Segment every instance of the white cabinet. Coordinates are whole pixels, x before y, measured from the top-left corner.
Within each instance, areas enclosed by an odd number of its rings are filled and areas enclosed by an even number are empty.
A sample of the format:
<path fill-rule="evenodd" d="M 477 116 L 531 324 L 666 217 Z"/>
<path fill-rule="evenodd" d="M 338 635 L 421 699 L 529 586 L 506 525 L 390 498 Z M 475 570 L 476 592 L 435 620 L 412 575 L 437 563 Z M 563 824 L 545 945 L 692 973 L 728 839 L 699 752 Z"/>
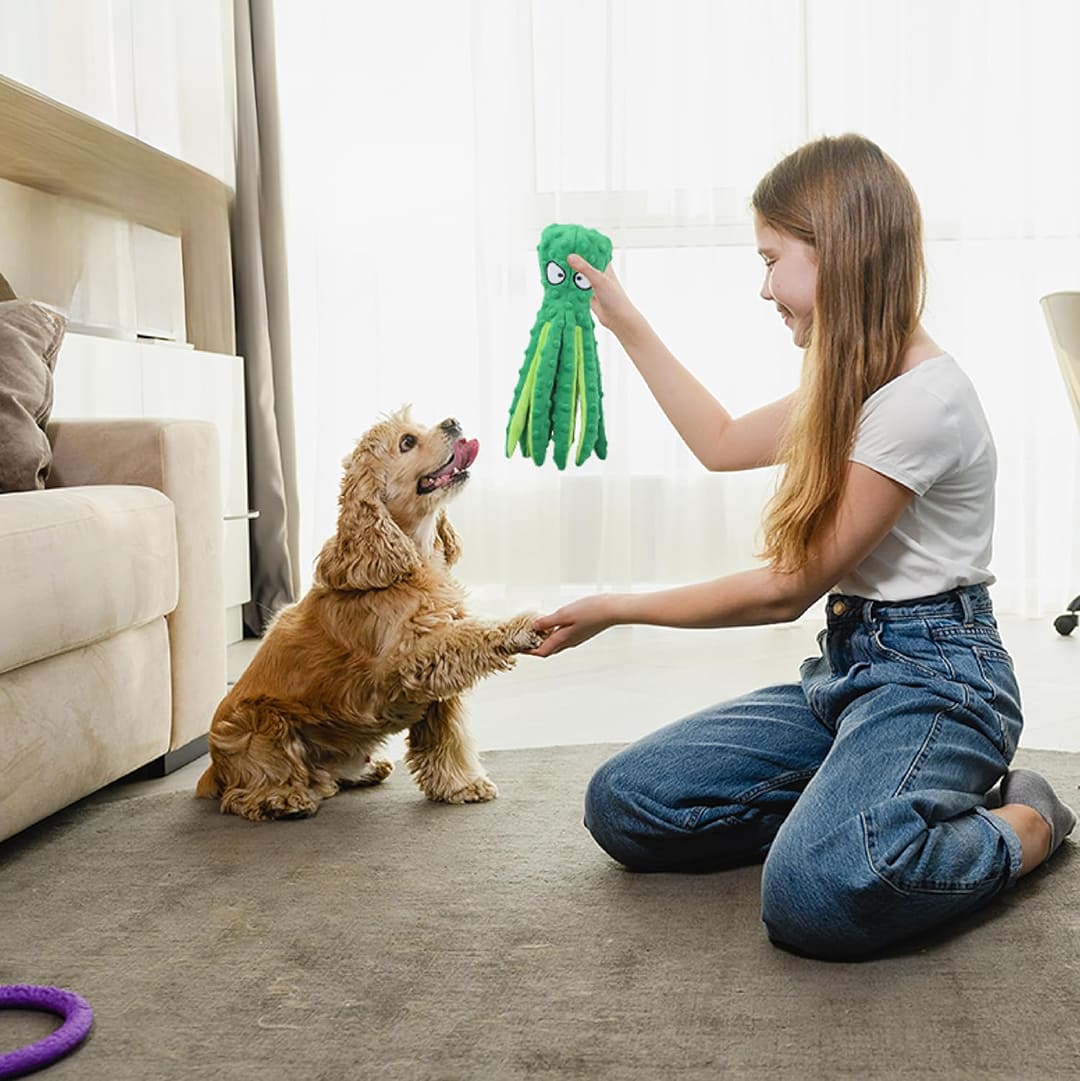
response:
<path fill-rule="evenodd" d="M 243 638 L 241 607 L 250 597 L 248 522 L 253 515 L 248 507 L 243 358 L 164 344 L 106 338 L 69 332 L 64 339 L 55 369 L 53 417 L 145 417 L 201 419 L 217 425 L 221 450 L 227 640 L 231 643 Z"/>

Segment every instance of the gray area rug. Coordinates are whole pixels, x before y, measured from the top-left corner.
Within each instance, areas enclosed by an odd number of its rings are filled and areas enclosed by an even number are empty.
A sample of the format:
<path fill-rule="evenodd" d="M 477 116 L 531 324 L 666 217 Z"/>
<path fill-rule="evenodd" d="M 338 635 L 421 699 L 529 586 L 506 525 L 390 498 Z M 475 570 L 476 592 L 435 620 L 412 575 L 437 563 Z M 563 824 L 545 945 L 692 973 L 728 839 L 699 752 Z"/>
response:
<path fill-rule="evenodd" d="M 986 911 L 940 935 L 871 961 L 839 964 L 805 959 L 769 946 L 759 919 L 759 867 L 701 876 L 627 874 L 596 848 L 580 823 L 582 793 L 591 770 L 615 748 L 588 746 L 493 752 L 484 758 L 502 793 L 492 804 L 452 808 L 425 802 L 401 766 L 380 789 L 342 793 L 310 820 L 257 824 L 218 815 L 215 806 L 182 793 L 73 807 L 0 846 L 0 982 L 58 984 L 84 995 L 96 1012 L 89 1040 L 46 1075 L 83 1081 L 437 1079 L 589 1079 L 924 1078 L 1064 1079 L 1080 1074 L 1080 858 L 1075 840 Z M 1076 807 L 1080 755 L 1021 751 L 1017 762 L 1041 770 Z M 54 1027 L 45 1016 L 0 1010 L 0 1053 L 40 1037 Z"/>

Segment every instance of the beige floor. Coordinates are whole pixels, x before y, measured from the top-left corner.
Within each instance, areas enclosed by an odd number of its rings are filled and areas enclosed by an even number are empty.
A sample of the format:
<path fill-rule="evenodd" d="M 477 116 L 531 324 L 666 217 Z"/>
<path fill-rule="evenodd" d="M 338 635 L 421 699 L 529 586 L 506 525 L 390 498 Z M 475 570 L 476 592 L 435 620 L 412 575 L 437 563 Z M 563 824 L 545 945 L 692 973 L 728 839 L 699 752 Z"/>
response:
<path fill-rule="evenodd" d="M 792 625 L 702 632 L 676 631 L 652 628 L 617 628 L 579 648 L 549 659 L 521 658 L 514 671 L 485 680 L 469 696 L 472 729 L 482 750 L 632 740 L 697 708 L 769 683 L 795 679 L 800 660 L 816 651 L 817 619 L 806 619 Z M 1080 630 L 1066 639 L 1055 632 L 1049 620 L 1023 620 L 1000 618 L 1002 637 L 1013 654 L 1024 699 L 1026 724 L 1021 746 L 1080 752 Z M 207 760 L 203 757 L 164 779 L 114 785 L 92 798 L 106 800 L 193 787 Z M 230 648 L 230 679 L 236 679 L 259 643 L 247 640 Z M 403 752 L 403 737 L 398 736 L 387 747 L 395 761 Z"/>

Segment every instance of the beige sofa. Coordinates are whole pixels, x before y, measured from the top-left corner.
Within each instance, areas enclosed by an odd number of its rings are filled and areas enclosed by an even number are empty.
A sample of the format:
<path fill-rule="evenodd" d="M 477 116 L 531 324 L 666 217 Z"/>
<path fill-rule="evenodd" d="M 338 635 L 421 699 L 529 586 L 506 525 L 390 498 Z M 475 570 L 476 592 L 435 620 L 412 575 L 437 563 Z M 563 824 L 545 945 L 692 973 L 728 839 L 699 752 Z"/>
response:
<path fill-rule="evenodd" d="M 202 753 L 211 716 L 225 689 L 225 634 L 222 577 L 222 528 L 217 433 L 212 424 L 183 420 L 62 421 L 48 425 L 53 457 L 47 489 L 0 494 L 0 839 L 6 838 L 72 802 L 142 767 L 162 773 Z"/>

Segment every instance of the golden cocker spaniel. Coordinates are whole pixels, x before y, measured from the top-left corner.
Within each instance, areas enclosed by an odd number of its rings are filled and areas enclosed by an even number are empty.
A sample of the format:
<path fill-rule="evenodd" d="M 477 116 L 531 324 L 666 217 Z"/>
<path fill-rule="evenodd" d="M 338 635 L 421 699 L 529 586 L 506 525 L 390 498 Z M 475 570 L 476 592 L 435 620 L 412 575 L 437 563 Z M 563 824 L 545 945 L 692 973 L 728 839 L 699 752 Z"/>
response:
<path fill-rule="evenodd" d="M 407 407 L 372 427 L 344 463 L 336 533 L 320 551 L 310 592 L 275 618 L 250 664 L 216 709 L 209 735 L 211 763 L 197 784 L 197 796 L 220 799 L 220 810 L 255 820 L 311 815 L 343 786 L 368 786 L 382 781 L 392 769 L 391 762 L 374 754 L 389 735 L 407 729 L 406 763 L 420 789 L 430 800 L 460 803 L 491 800 L 498 790 L 484 772 L 466 727 L 462 696 L 480 677 L 513 667 L 518 653 L 536 648 L 542 640 L 529 613 L 496 624 L 468 617 L 463 590 L 448 571 L 460 554 L 460 543 L 443 505 L 464 487 L 478 449 L 453 418 L 429 429 L 413 423 Z"/>

